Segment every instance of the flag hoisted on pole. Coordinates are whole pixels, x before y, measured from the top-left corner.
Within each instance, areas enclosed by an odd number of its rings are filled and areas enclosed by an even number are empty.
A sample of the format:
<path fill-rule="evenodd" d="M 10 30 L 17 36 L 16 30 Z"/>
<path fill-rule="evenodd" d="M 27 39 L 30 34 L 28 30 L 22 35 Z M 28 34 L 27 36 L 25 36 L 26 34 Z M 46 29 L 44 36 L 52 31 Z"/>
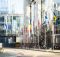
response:
<path fill-rule="evenodd" d="M 31 33 L 32 29 L 32 25 L 30 24 L 28 27 L 28 31 L 30 31 Z"/>
<path fill-rule="evenodd" d="M 44 22 L 46 23 L 44 23 L 46 26 L 46 31 L 50 30 L 49 29 L 49 17 L 47 12 L 45 12 L 45 21 Z"/>
<path fill-rule="evenodd" d="M 38 26 L 40 29 L 40 21 L 38 19 Z"/>
<path fill-rule="evenodd" d="M 54 14 L 53 20 L 54 18 L 54 22 L 56 22 L 57 18 Z"/>

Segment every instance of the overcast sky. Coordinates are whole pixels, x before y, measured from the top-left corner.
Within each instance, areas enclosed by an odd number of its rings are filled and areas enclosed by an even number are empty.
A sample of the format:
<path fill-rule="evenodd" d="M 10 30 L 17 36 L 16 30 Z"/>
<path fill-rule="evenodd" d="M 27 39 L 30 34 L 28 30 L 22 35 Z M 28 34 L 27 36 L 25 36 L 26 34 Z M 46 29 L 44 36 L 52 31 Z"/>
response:
<path fill-rule="evenodd" d="M 6 11 L 6 8 L 9 12 L 9 13 L 13 12 L 13 11 L 18 14 L 19 12 L 19 14 L 23 14 L 24 10 L 23 11 L 24 5 L 24 0 L 0 0 L 0 11 Z"/>
<path fill-rule="evenodd" d="M 60 3 L 60 0 L 54 0 L 55 2 Z"/>
<path fill-rule="evenodd" d="M 1 1 L 3 2 L 4 1 L 8 1 L 9 6 L 8 4 L 9 10 L 11 13 L 12 11 L 12 10 L 16 12 L 14 13 L 18 13 L 23 14 L 24 12 L 24 0 L 0 0 Z M 60 0 L 54 0 L 55 2 L 60 3 Z M 6 7 L 6 3 L 4 3 L 6 2 L 2 3 L 5 4 Z M 5 6 L 3 5 L 1 5 L 3 6 Z M 1 4 L 1 3 L 0 2 L 0 4 Z"/>
<path fill-rule="evenodd" d="M 24 12 L 23 7 L 24 7 L 24 0 L 10 0 L 10 2 L 9 2 L 9 7 L 10 7 L 10 9 L 11 9 L 16 12 L 15 13 L 19 13 L 22 14 Z M 10 11 L 11 11 L 11 10 Z"/>

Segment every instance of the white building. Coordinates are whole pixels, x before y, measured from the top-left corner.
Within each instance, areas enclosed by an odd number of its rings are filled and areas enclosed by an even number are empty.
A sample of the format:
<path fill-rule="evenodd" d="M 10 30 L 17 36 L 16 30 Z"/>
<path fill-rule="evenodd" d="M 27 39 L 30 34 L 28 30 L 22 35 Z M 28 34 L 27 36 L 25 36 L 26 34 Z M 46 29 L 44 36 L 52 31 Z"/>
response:
<path fill-rule="evenodd" d="M 20 32 L 22 34 L 21 32 L 22 32 L 23 29 L 23 24 L 24 24 L 24 10 L 23 10 L 23 4 L 24 3 L 23 0 L 21 1 L 21 0 L 0 0 L 0 35 L 2 35 L 2 37 L 0 37 L 0 41 L 2 39 L 2 41 L 4 41 L 6 43 L 6 40 L 8 42 L 7 39 L 11 37 L 13 38 L 13 36 L 15 36 L 13 40 L 15 39 L 15 42 L 16 42 L 16 40 L 19 41 L 16 39 L 16 36 L 19 36 L 19 39 L 20 39 Z M 4 38 L 3 40 L 2 38 Z M 20 3 L 20 2 L 22 2 Z M 5 37 L 4 37 L 5 36 Z M 12 40 L 12 39 L 11 40 Z M 1 42 L 1 41 L 0 42 Z"/>

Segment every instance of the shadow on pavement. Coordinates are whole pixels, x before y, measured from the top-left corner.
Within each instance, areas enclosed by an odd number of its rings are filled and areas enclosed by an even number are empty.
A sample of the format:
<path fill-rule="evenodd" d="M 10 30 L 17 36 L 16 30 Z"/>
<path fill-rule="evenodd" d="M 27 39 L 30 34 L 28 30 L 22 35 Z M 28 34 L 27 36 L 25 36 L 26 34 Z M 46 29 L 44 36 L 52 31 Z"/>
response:
<path fill-rule="evenodd" d="M 15 57 L 15 55 L 14 54 L 6 53 L 0 53 L 0 57 Z"/>

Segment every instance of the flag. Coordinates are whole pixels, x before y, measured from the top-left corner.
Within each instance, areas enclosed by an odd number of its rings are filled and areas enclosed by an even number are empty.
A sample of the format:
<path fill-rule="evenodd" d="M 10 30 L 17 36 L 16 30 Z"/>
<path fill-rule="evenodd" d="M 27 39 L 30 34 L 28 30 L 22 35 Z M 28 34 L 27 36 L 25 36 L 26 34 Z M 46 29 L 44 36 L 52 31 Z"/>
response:
<path fill-rule="evenodd" d="M 44 16 L 45 20 L 46 21 L 44 21 L 46 25 L 48 25 L 49 19 L 48 13 L 46 11 L 45 14 L 45 18 Z"/>
<path fill-rule="evenodd" d="M 32 25 L 30 25 L 32 24 L 28 25 L 28 31 L 30 31 L 31 33 L 32 29 Z"/>
<path fill-rule="evenodd" d="M 57 18 L 55 15 L 53 16 L 54 22 L 56 22 Z"/>
<path fill-rule="evenodd" d="M 40 27 L 40 23 L 38 19 L 38 27 Z"/>
<path fill-rule="evenodd" d="M 45 19 L 48 19 L 47 15 L 46 17 L 45 15 Z"/>

